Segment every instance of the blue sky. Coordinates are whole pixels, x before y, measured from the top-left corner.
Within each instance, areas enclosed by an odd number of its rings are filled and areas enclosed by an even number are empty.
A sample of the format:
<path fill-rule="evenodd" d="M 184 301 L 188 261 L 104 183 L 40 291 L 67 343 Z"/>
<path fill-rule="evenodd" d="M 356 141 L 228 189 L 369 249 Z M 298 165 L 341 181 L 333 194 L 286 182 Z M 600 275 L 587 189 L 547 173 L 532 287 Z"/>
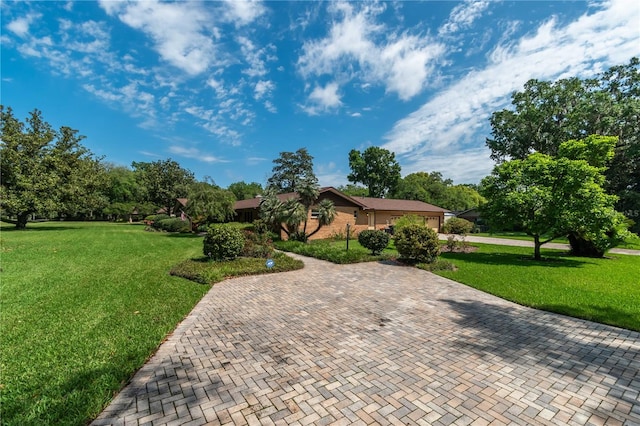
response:
<path fill-rule="evenodd" d="M 1 102 L 23 120 L 34 107 L 42 110 L 44 118 L 57 128 L 66 124 L 86 136 L 83 144 L 112 163 L 129 165 L 133 162 L 173 158 L 201 179 L 208 176 L 223 187 L 237 181 L 265 183 L 280 152 L 306 147 L 312 155 L 321 186 L 347 184 L 349 150 L 378 146 L 394 151 L 404 173 L 439 171 L 456 183 L 476 183 L 494 167 L 485 145 L 491 113 L 508 106 L 510 94 L 532 78 L 551 80 L 573 76 L 587 77 L 640 55 L 640 3 L 636 0 L 586 1 L 266 2 L 253 1 L 135 2 L 111 1 L 67 1 L 1 2 Z"/>

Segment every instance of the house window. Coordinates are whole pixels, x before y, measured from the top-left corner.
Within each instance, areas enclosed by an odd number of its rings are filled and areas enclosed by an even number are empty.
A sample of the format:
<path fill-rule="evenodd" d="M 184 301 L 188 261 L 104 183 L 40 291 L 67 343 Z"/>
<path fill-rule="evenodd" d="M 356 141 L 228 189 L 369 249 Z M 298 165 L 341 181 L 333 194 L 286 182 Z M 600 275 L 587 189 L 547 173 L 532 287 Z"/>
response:
<path fill-rule="evenodd" d="M 357 219 L 358 215 L 358 211 L 356 210 L 354 210 L 354 219 Z"/>

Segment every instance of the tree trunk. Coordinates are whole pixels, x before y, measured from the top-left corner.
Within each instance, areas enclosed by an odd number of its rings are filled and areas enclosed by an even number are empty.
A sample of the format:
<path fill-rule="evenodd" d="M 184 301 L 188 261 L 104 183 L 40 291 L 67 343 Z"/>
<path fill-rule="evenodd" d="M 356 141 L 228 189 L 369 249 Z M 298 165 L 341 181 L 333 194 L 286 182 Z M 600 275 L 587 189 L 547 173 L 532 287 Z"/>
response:
<path fill-rule="evenodd" d="M 541 255 L 540 250 L 541 246 L 540 237 L 537 235 L 535 235 L 534 238 L 534 259 L 537 260 L 541 260 Z"/>
<path fill-rule="evenodd" d="M 585 239 L 577 233 L 572 233 L 568 235 L 571 248 L 571 254 L 575 256 L 583 257 L 602 258 L 606 252 L 597 248 L 593 243 L 593 242 Z"/>
<path fill-rule="evenodd" d="M 30 213 L 20 213 L 17 215 L 16 228 L 17 229 L 25 229 L 27 224 Z"/>

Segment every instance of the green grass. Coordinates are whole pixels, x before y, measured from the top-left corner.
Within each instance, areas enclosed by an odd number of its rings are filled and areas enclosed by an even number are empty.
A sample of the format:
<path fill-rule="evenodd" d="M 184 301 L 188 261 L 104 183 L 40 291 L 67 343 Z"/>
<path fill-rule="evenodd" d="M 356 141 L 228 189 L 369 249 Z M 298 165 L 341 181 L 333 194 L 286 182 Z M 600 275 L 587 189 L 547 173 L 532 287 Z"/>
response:
<path fill-rule="evenodd" d="M 481 233 L 469 234 L 469 236 L 489 237 L 528 241 L 533 241 L 533 237 L 527 235 L 521 232 L 498 232 L 494 233 Z M 637 235 L 632 233 L 625 241 L 619 244 L 616 248 L 630 249 L 635 250 L 640 250 L 640 237 Z M 569 244 L 567 237 L 562 237 L 553 240 L 552 242 L 555 243 Z"/>
<path fill-rule="evenodd" d="M 603 259 L 591 259 L 567 256 L 561 251 L 543 250 L 544 261 L 533 261 L 530 248 L 474 244 L 480 250 L 472 253 L 443 253 L 440 257 L 457 265 L 458 271 L 436 271 L 438 275 L 454 280 L 519 304 L 634 330 L 640 331 L 640 258 L 635 256 L 611 255 Z"/>
<path fill-rule="evenodd" d="M 202 238 L 193 235 L 144 232 L 141 225 L 97 223 L 48 222 L 28 225 L 27 230 L 19 231 L 3 224 L 0 230 L 1 269 L 0 398 L 2 425 L 81 425 L 96 417 L 114 395 L 146 361 L 164 339 L 211 287 L 169 275 L 169 271 L 177 262 L 202 256 Z M 226 264 L 221 277 L 250 272 L 251 266 Z M 276 258 L 276 269 L 296 263 Z M 263 259 L 253 265 L 262 270 L 266 269 Z"/>
<path fill-rule="evenodd" d="M 271 257 L 274 262 L 274 266 L 269 269 L 266 265 L 266 259 L 258 258 L 240 258 L 228 261 L 211 261 L 205 258 L 188 259 L 176 265 L 171 269 L 170 274 L 189 279 L 204 284 L 212 284 L 223 280 L 226 278 L 247 275 L 254 275 L 289 271 L 304 268 L 303 262 L 292 258 L 282 253 L 276 253 Z"/>
<path fill-rule="evenodd" d="M 631 236 L 624 241 L 626 242 L 621 243 L 617 248 L 629 249 L 636 250 L 640 250 L 640 236 L 639 236 L 635 234 L 631 234 Z"/>
<path fill-rule="evenodd" d="M 275 247 L 281 250 L 292 252 L 302 255 L 329 261 L 338 264 L 345 264 L 383 260 L 393 258 L 399 256 L 393 247 L 392 241 L 389 245 L 380 255 L 371 255 L 369 250 L 361 246 L 357 240 L 349 240 L 349 250 L 346 249 L 346 240 L 313 240 L 306 244 L 295 241 L 275 241 Z"/>
<path fill-rule="evenodd" d="M 500 238 L 533 242 L 533 237 L 530 236 L 522 232 L 497 232 L 495 233 L 477 233 L 469 234 L 469 236 L 487 237 L 494 238 Z M 553 240 L 552 242 L 554 243 L 569 244 L 569 240 L 565 237 L 561 237 Z M 543 240 L 547 237 L 542 237 Z"/>

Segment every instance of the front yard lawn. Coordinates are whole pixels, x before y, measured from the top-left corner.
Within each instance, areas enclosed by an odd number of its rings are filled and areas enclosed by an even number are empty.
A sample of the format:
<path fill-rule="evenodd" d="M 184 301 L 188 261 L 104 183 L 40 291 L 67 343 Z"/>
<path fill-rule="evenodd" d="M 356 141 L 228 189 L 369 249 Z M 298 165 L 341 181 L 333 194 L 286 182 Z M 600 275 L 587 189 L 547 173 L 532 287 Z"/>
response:
<path fill-rule="evenodd" d="M 478 250 L 468 253 L 442 253 L 440 259 L 453 263 L 458 270 L 435 270 L 437 274 L 522 305 L 640 331 L 640 256 L 610 255 L 603 259 L 573 257 L 560 250 L 542 249 L 543 261 L 533 261 L 532 248 L 477 244 L 471 244 Z M 280 249 L 337 263 L 349 263 L 373 261 L 397 258 L 398 254 L 391 243 L 381 256 L 373 256 L 355 241 L 350 241 L 348 253 L 345 241 L 318 240 L 307 243 L 277 241 L 276 246 Z"/>
<path fill-rule="evenodd" d="M 479 250 L 471 253 L 443 253 L 441 257 L 455 264 L 458 271 L 436 271 L 437 274 L 522 305 L 630 329 L 640 331 L 640 257 L 624 255 L 610 255 L 603 259 L 573 257 L 556 250 L 543 250 L 544 261 L 533 261 L 530 248 L 475 244 Z"/>
<path fill-rule="evenodd" d="M 190 270 L 198 281 L 209 283 L 233 276 L 301 268 L 303 263 L 280 254 L 276 257 L 274 269 L 267 269 L 264 259 L 242 259 L 232 262 L 200 262 L 192 260 L 202 256 L 203 238 L 194 235 L 145 232 L 142 225 L 78 222 L 29 223 L 27 230 L 19 231 L 2 223 L 0 238 L 2 265 L 0 272 L 1 314 L 0 321 L 0 424 L 5 425 L 84 425 L 97 416 L 110 400 L 155 351 L 165 338 L 211 287 L 169 275 L 169 270 L 174 266 L 174 272 Z M 189 270 L 188 264 L 197 264 Z"/>
<path fill-rule="evenodd" d="M 338 264 L 345 264 L 383 260 L 397 257 L 399 253 L 394 249 L 392 241 L 388 247 L 379 255 L 371 255 L 369 250 L 361 246 L 356 239 L 349 241 L 349 250 L 346 249 L 346 240 L 313 240 L 306 243 L 294 241 L 274 241 L 275 247 L 281 250 L 328 261 Z"/>

